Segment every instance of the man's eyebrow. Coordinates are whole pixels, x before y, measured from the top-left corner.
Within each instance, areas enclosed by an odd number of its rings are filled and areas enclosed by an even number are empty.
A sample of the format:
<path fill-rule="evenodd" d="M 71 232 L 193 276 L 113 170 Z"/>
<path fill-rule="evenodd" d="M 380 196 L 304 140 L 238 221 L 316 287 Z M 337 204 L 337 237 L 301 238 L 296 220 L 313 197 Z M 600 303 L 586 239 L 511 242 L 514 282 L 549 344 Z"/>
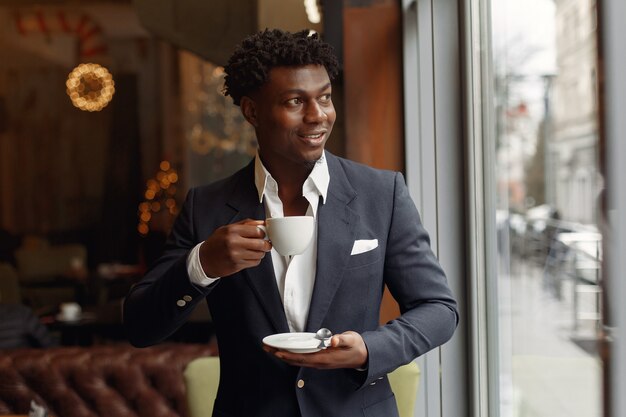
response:
<path fill-rule="evenodd" d="M 308 92 L 302 89 L 295 88 L 293 89 L 286 90 L 281 93 L 282 94 L 304 94 Z M 331 83 L 330 82 L 319 88 L 318 92 L 321 92 L 331 87 Z"/>

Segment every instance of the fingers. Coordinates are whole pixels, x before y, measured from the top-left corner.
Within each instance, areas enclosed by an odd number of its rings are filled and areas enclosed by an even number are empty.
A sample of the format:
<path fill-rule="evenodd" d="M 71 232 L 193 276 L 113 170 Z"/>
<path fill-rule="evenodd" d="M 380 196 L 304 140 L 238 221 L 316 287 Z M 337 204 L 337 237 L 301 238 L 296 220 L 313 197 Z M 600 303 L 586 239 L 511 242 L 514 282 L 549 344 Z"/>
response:
<path fill-rule="evenodd" d="M 244 260 L 262 259 L 266 252 L 270 251 L 272 247 L 270 242 L 262 239 L 252 238 L 241 238 L 243 239 L 233 243 L 232 252 L 234 256 L 237 256 Z"/>
<path fill-rule="evenodd" d="M 294 366 L 303 367 L 308 367 L 322 369 L 326 369 L 330 368 L 329 364 L 330 362 L 321 357 L 320 352 L 316 353 L 304 354 L 298 354 L 286 351 L 280 350 L 276 350 L 273 354 L 275 357 L 290 365 Z"/>
<path fill-rule="evenodd" d="M 236 231 L 243 237 L 253 238 L 260 239 L 264 239 L 266 234 L 259 226 L 263 226 L 264 221 L 254 220 L 250 220 L 240 223 L 236 224 L 237 226 L 233 226 Z"/>
<path fill-rule="evenodd" d="M 340 334 L 333 335 L 330 341 L 330 346 L 336 348 L 341 348 L 348 349 L 352 348 L 362 342 L 361 336 L 357 333 L 353 331 L 347 331 Z"/>
<path fill-rule="evenodd" d="M 223 226 L 215 230 L 213 234 L 206 239 L 200 249 L 200 258 L 202 266 L 207 276 L 227 276 L 246 268 L 257 266 L 272 247 L 271 243 L 264 239 L 264 232 L 257 227 L 265 222 L 261 220 L 246 219 L 239 222 Z"/>
<path fill-rule="evenodd" d="M 349 332 L 345 332 L 345 333 L 332 336 L 330 342 L 330 346 L 336 348 L 350 348 L 354 344 L 355 340 L 354 336 Z"/>
<path fill-rule="evenodd" d="M 257 226 L 262 226 L 265 222 L 261 220 L 246 219 L 238 223 L 239 227 L 233 227 L 233 231 L 236 235 L 248 239 L 241 242 L 241 243 L 244 248 L 252 251 L 269 252 L 272 247 L 271 243 L 266 238 L 266 232 Z M 244 257 L 244 259 L 250 259 L 250 258 Z M 256 257 L 251 258 L 256 259 Z"/>
<path fill-rule="evenodd" d="M 242 256 L 242 259 L 256 259 L 257 257 L 247 251 L 252 251 L 267 252 L 271 250 L 271 243 L 264 239 L 266 233 L 256 226 L 262 225 L 264 221 L 247 219 L 240 222 L 225 226 L 223 228 L 224 239 L 224 243 L 229 250 L 233 252 L 241 251 L 238 255 Z M 262 253 L 260 257 L 262 258 Z"/>
<path fill-rule="evenodd" d="M 307 361 L 309 354 L 298 354 L 292 353 L 288 351 L 278 349 L 264 344 L 263 346 L 263 350 L 268 353 L 285 362 L 293 366 L 307 366 L 312 367 L 316 361 Z"/>
<path fill-rule="evenodd" d="M 247 218 L 234 224 L 240 224 L 257 225 L 261 225 L 265 224 L 265 222 L 264 220 L 260 220 Z"/>
<path fill-rule="evenodd" d="M 337 351 L 332 352 L 331 348 L 314 353 L 310 353 L 300 354 L 282 350 L 276 350 L 272 353 L 275 357 L 292 366 L 316 368 L 319 369 L 330 369 L 348 367 L 344 365 L 344 359 L 340 358 Z"/>

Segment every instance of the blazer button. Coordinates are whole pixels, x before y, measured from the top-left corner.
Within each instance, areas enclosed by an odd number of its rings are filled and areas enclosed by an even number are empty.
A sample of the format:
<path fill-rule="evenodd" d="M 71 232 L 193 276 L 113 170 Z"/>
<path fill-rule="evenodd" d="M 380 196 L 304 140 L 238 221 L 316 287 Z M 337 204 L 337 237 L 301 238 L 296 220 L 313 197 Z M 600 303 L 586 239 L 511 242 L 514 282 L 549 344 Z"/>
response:
<path fill-rule="evenodd" d="M 180 307 L 184 307 L 186 305 L 186 301 L 185 301 L 181 299 L 179 299 L 178 301 L 177 299 L 176 305 Z"/>
<path fill-rule="evenodd" d="M 192 301 L 192 297 L 189 295 L 184 295 L 183 298 L 184 301 L 188 302 Z"/>
<path fill-rule="evenodd" d="M 297 382 L 297 387 L 299 388 L 303 388 L 305 384 L 305 383 L 303 379 L 299 379 Z"/>

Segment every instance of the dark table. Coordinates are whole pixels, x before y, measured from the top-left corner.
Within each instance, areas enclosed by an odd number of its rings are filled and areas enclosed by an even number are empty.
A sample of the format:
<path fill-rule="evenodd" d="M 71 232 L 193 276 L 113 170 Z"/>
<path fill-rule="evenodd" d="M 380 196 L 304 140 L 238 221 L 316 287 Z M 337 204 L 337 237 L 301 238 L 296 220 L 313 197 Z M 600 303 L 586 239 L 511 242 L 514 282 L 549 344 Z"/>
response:
<path fill-rule="evenodd" d="M 121 298 L 103 304 L 83 307 L 83 313 L 79 319 L 70 321 L 62 320 L 55 315 L 43 316 L 42 320 L 47 326 L 51 332 L 58 335 L 60 344 L 66 346 L 76 345 L 81 346 L 88 346 L 96 344 L 105 344 L 113 342 L 126 341 L 127 337 L 122 322 L 122 307 L 123 299 Z M 205 303 L 201 303 L 192 314 L 186 323 L 166 340 L 171 341 L 189 343 L 205 343 L 210 341 L 214 334 L 214 328 Z"/>

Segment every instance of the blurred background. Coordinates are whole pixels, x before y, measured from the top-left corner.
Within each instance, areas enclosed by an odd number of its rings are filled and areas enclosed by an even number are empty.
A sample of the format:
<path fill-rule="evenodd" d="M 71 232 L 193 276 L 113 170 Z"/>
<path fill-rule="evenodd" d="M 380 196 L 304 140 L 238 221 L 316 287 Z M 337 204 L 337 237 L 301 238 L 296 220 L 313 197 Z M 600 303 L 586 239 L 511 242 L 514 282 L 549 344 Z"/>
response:
<path fill-rule="evenodd" d="M 187 2 L 89 1 L 0 1 L 0 261 L 15 290 L 2 292 L 2 301 L 25 304 L 68 344 L 65 333 L 85 331 L 87 343 L 123 339 L 119 312 L 123 296 L 159 255 L 188 188 L 223 178 L 244 166 L 256 154 L 255 134 L 228 97 L 223 97 L 223 66 L 238 42 L 248 35 L 268 27 L 295 31 L 306 29 L 317 32 L 334 46 L 343 68 L 333 87 L 333 99 L 340 115 L 327 148 L 337 154 L 392 169 L 403 170 L 401 120 L 401 15 L 398 3 L 386 2 L 250 1 Z M 61 304 L 74 303 L 81 305 L 83 326 L 60 321 Z M 206 327 L 194 337 L 211 338 L 210 319 L 204 305 L 195 318 Z M 359 84 L 370 76 L 377 100 L 365 104 Z M 360 121 L 369 114 L 376 115 L 368 127 Z M 384 134 L 392 137 L 385 144 L 373 140 Z M 397 307 L 390 303 L 390 315 L 397 314 Z M 346 98 L 354 104 L 344 111 Z"/>
<path fill-rule="evenodd" d="M 226 1 L 124 0 L 0 0 L 0 305 L 20 306 L 20 320 L 33 320 L 44 329 L 29 338 L 8 324 L 18 313 L 0 315 L 0 334 L 10 334 L 4 348 L 23 346 L 88 346 L 125 344 L 120 315 L 123 297 L 161 252 L 167 234 L 189 188 L 227 176 L 247 163 L 256 151 L 255 136 L 235 105 L 221 94 L 224 62 L 240 39 L 265 27 L 316 31 L 335 48 L 342 69 L 332 88 L 338 118 L 327 148 L 334 153 L 375 167 L 402 171 L 464 314 L 453 341 L 417 360 L 422 373 L 413 415 L 421 417 L 497 416 L 508 417 L 616 417 L 626 406 L 619 393 L 626 375 L 626 360 L 614 344 L 623 321 L 625 289 L 621 279 L 624 228 L 619 215 L 626 201 L 616 179 L 623 178 L 620 115 L 623 111 L 619 39 L 624 39 L 614 22 L 621 0 L 230 0 Z M 179 343 L 214 342 L 211 318 L 204 305 L 170 341 Z M 397 304 L 386 294 L 381 312 L 381 324 L 398 316 Z"/>

